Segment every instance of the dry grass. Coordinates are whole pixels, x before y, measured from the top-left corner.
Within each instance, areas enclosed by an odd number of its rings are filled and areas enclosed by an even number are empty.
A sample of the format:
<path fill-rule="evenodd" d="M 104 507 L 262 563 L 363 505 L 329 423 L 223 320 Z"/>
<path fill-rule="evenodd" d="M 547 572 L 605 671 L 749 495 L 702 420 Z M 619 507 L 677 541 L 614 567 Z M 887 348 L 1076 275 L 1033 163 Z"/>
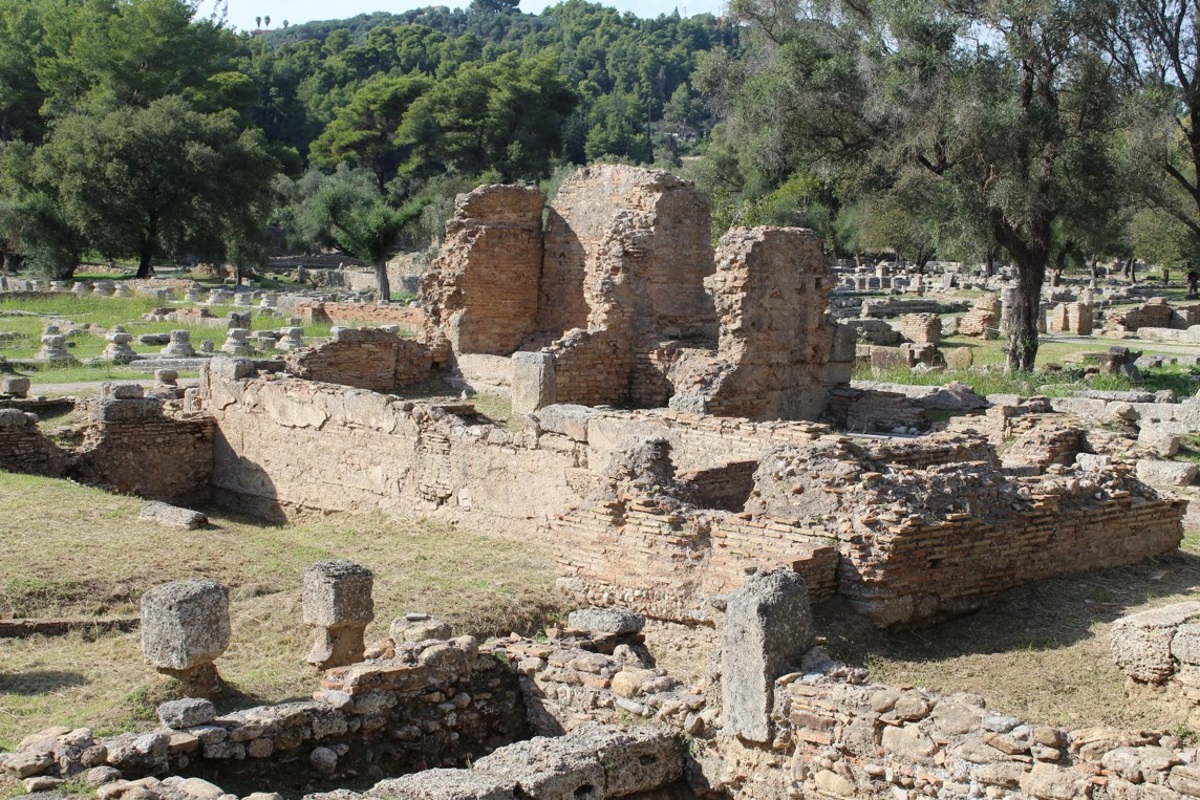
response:
<path fill-rule="evenodd" d="M 391 620 L 407 610 L 423 609 L 453 622 L 460 631 L 486 634 L 539 628 L 562 613 L 549 553 L 535 547 L 531 539 L 462 530 L 425 520 L 397 521 L 380 516 L 327 518 L 301 524 L 275 526 L 210 510 L 213 529 L 193 532 L 174 531 L 136 520 L 142 502 L 61 481 L 0 473 L 0 613 L 0 617 L 43 617 L 137 613 L 140 595 L 153 584 L 185 577 L 210 577 L 230 587 L 233 639 L 217 666 L 237 693 L 228 703 L 237 706 L 308 696 L 316 687 L 316 673 L 302 661 L 312 637 L 300 620 L 300 574 L 306 565 L 325 558 L 350 558 L 371 567 L 375 573 L 376 622 L 367 630 L 368 640 L 382 638 Z M 25 734 L 56 724 L 89 725 L 103 733 L 134 728 L 151 720 L 154 706 L 168 687 L 142 660 L 137 632 L 0 640 L 0 749 L 13 747 Z"/>
<path fill-rule="evenodd" d="M 1046 581 L 1005 593 L 974 614 L 915 631 L 881 633 L 849 621 L 843 610 L 830 603 L 818 613 L 818 631 L 829 636 L 828 650 L 844 660 L 869 667 L 872 681 L 895 685 L 921 686 L 940 693 L 969 692 L 984 695 L 990 708 L 1034 722 L 1069 727 L 1108 725 L 1126 728 L 1196 730 L 1198 720 L 1190 717 L 1188 705 L 1146 689 L 1127 697 L 1125 676 L 1111 661 L 1109 633 L 1113 620 L 1137 611 L 1177 602 L 1200 599 L 1200 535 L 1190 533 L 1178 554 L 1137 565 Z"/>

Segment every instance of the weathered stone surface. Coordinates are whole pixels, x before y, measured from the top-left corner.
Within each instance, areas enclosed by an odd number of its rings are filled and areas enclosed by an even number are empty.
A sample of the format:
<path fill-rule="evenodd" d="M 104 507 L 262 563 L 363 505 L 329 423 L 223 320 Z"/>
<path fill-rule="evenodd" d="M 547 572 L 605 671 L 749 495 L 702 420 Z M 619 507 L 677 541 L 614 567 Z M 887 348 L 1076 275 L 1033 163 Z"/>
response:
<path fill-rule="evenodd" d="M 1165 681 L 1175 670 L 1171 654 L 1171 644 L 1178 628 L 1193 618 L 1200 616 L 1200 602 L 1189 602 L 1167 606 L 1128 616 L 1118 620 L 1113 624 L 1110 634 L 1113 657 L 1118 666 L 1136 680 L 1153 683 Z"/>
<path fill-rule="evenodd" d="M 1197 475 L 1197 464 L 1189 462 L 1180 462 L 1139 459 L 1136 466 L 1138 478 L 1148 484 L 1155 486 L 1186 486 L 1194 483 Z"/>
<path fill-rule="evenodd" d="M 770 713 L 774 702 L 774 680 L 798 662 L 812 641 L 811 613 L 804 581 L 791 570 L 778 570 L 771 572 L 757 572 L 749 576 L 743 586 L 729 598 L 721 639 L 721 660 L 723 721 L 725 733 L 756 742 L 768 742 L 773 734 Z"/>
<path fill-rule="evenodd" d="M 216 708 L 210 700 L 202 698 L 184 698 L 177 700 L 169 701 L 158 706 L 157 711 L 158 718 L 164 726 L 174 729 L 182 729 L 209 723 L 216 717 Z"/>
<path fill-rule="evenodd" d="M 184 670 L 210 663 L 220 656 L 228 646 L 230 635 L 228 593 L 225 587 L 213 581 L 192 579 L 171 582 L 153 587 L 143 595 L 141 606 L 143 654 L 147 662 L 156 667 L 177 670 Z"/>
<path fill-rule="evenodd" d="M 555 403 L 557 398 L 556 361 L 553 353 L 533 352 L 517 352 L 512 355 L 511 362 L 512 409 L 514 414 L 529 414 Z"/>
<path fill-rule="evenodd" d="M 374 619 L 374 606 L 372 597 L 373 575 L 367 567 L 345 560 L 331 560 L 314 563 L 303 572 L 303 605 L 304 621 L 319 628 L 314 645 L 307 657 L 308 661 L 322 670 L 353 663 L 362 660 L 365 648 L 364 637 L 365 626 Z"/>
<path fill-rule="evenodd" d="M 139 513 L 139 518 L 155 522 L 170 527 L 192 530 L 202 528 L 208 524 L 208 517 L 203 513 L 157 501 L 150 501 L 144 505 Z"/>
<path fill-rule="evenodd" d="M 371 797 L 394 798 L 398 800 L 510 800 L 516 795 L 517 779 L 488 774 L 476 770 L 456 769 L 434 769 L 383 781 L 375 785 L 367 794 Z"/>
<path fill-rule="evenodd" d="M 637 634 L 642 630 L 646 622 L 645 616 L 627 610 L 615 608 L 587 608 L 570 612 L 568 616 L 568 625 L 573 628 L 617 635 Z"/>
<path fill-rule="evenodd" d="M 1171 458 L 1177 454 L 1180 444 L 1180 437 L 1176 434 L 1154 425 L 1143 424 L 1138 433 L 1138 444 L 1151 450 L 1165 458 Z"/>

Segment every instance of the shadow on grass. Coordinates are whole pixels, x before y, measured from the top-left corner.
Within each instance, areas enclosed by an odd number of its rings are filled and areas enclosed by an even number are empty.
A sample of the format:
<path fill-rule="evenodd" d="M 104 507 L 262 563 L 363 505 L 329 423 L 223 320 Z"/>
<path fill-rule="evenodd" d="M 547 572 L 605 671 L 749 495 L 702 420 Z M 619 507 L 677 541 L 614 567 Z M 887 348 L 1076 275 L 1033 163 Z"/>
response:
<path fill-rule="evenodd" d="M 1094 635 L 1093 626 L 1110 623 L 1145 604 L 1158 605 L 1157 599 L 1192 600 L 1200 593 L 1200 555 L 1181 551 L 1131 566 L 1050 579 L 1004 592 L 984 602 L 983 607 L 965 616 L 916 629 L 882 632 L 835 600 L 813 609 L 817 632 L 828 636 L 827 649 L 836 657 L 853 664 L 864 665 L 872 655 L 914 662 L 935 662 L 966 655 L 1065 648 Z"/>
<path fill-rule="evenodd" d="M 14 673 L 0 673 L 0 694 L 8 694 L 24 696 L 31 696 L 88 684 L 87 679 L 79 673 L 55 670 L 33 670 Z"/>

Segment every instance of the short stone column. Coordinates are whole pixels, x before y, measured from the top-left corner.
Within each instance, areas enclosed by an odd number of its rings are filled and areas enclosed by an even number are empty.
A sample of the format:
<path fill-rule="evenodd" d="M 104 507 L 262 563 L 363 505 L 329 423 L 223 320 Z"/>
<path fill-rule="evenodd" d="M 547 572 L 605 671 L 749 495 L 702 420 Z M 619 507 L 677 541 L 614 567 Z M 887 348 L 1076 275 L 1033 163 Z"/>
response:
<path fill-rule="evenodd" d="M 127 332 L 121 326 L 117 326 L 105 336 L 108 343 L 103 352 L 102 357 L 119 364 L 124 364 L 139 359 L 138 355 L 132 348 L 133 335 Z"/>
<path fill-rule="evenodd" d="M 288 352 L 305 346 L 302 327 L 286 327 L 281 329 L 281 337 L 276 344 L 276 350 L 283 352 Z"/>
<path fill-rule="evenodd" d="M 91 284 L 84 282 L 75 282 L 70 291 L 77 296 L 82 296 L 91 293 L 92 289 Z"/>
<path fill-rule="evenodd" d="M 10 376 L 0 376 L 0 395 L 6 395 L 10 397 L 21 398 L 26 398 L 31 387 L 31 383 L 30 379 L 26 377 Z"/>
<path fill-rule="evenodd" d="M 193 303 L 197 303 L 201 302 L 206 298 L 204 293 L 198 286 L 193 286 L 188 288 L 184 298 L 186 302 Z"/>
<path fill-rule="evenodd" d="M 196 353 L 191 343 L 189 330 L 184 329 L 170 331 L 170 340 L 167 346 L 160 351 L 162 356 L 176 358 L 186 358 L 195 357 Z"/>
<path fill-rule="evenodd" d="M 93 294 L 107 296 L 111 296 L 115 290 L 115 283 L 110 280 L 105 279 L 96 281 L 93 285 Z"/>
<path fill-rule="evenodd" d="M 123 283 L 119 283 L 114 286 L 113 296 L 117 298 L 131 298 L 134 296 L 134 292 L 130 287 Z"/>
<path fill-rule="evenodd" d="M 220 694 L 223 686 L 214 662 L 228 647 L 230 636 L 228 593 L 224 586 L 214 581 L 203 579 L 186 579 L 158 585 L 146 592 L 141 601 L 142 623 L 142 643 L 144 659 L 160 672 L 179 680 L 181 696 L 212 698 Z"/>
<path fill-rule="evenodd" d="M 757 571 L 749 576 L 743 586 L 729 597 L 720 639 L 723 734 L 758 743 L 771 742 L 773 735 L 772 717 L 774 681 L 800 662 L 812 639 L 811 614 L 806 585 L 801 577 L 791 570 L 781 569 L 770 572 Z"/>
<path fill-rule="evenodd" d="M 305 623 L 318 627 L 317 636 L 306 660 L 321 670 L 356 663 L 363 659 L 365 650 L 364 633 L 366 626 L 374 619 L 372 592 L 374 574 L 364 566 L 347 560 L 329 560 L 316 563 L 306 568 L 303 574 L 303 618 Z"/>
<path fill-rule="evenodd" d="M 62 334 L 55 333 L 42 336 L 40 341 L 42 346 L 34 358 L 39 361 L 54 362 L 70 361 L 72 357 L 66 347 L 66 339 Z"/>
<path fill-rule="evenodd" d="M 247 340 L 249 330 L 245 328 L 230 328 L 227 332 L 227 336 L 226 340 L 219 350 L 224 353 L 235 355 L 252 355 L 254 350 Z"/>

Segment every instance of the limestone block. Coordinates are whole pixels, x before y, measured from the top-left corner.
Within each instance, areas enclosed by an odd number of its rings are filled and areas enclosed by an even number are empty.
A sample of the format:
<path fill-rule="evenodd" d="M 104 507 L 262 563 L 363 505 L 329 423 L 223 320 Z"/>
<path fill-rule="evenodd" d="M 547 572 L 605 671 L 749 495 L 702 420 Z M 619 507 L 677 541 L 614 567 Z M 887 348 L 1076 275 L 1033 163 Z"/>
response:
<path fill-rule="evenodd" d="M 188 530 L 195 530 L 208 524 L 208 518 L 203 513 L 170 505 L 159 501 L 150 501 L 143 506 L 139 514 L 139 518 L 160 523 L 167 526 L 180 528 Z"/>
<path fill-rule="evenodd" d="M 529 414 L 555 402 L 557 391 L 555 358 L 553 354 L 538 352 L 517 352 L 511 356 L 512 372 L 511 384 L 512 390 L 512 408 L 514 414 Z"/>
<path fill-rule="evenodd" d="M 1185 486 L 1193 484 L 1197 475 L 1197 464 L 1188 462 L 1180 462 L 1139 459 L 1136 466 L 1138 479 L 1153 486 Z"/>
<path fill-rule="evenodd" d="M 1171 644 L 1178 628 L 1191 619 L 1200 615 L 1200 601 L 1175 604 L 1118 619 L 1113 625 L 1110 633 L 1112 653 L 1115 663 L 1136 680 L 1153 683 L 1160 683 L 1166 680 L 1175 669 L 1171 654 Z"/>
<path fill-rule="evenodd" d="M 363 659 L 365 650 L 364 633 L 366 625 L 374 619 L 372 595 L 373 574 L 364 566 L 345 560 L 332 560 L 314 563 L 303 572 L 303 614 L 305 623 L 319 627 L 314 644 L 307 657 L 307 661 L 322 670 L 354 663 Z"/>
<path fill-rule="evenodd" d="M 347 560 L 329 560 L 312 564 L 303 572 L 303 616 L 305 624 L 331 626 L 346 624 L 368 624 L 374 619 L 372 595 L 373 573 L 365 567 Z"/>
<path fill-rule="evenodd" d="M 770 716 L 773 706 L 774 681 L 801 659 L 812 638 L 811 615 L 805 582 L 795 573 L 787 569 L 769 572 L 758 571 L 748 577 L 744 585 L 729 598 L 720 639 L 724 733 L 760 743 L 769 742 L 772 736 Z"/>
<path fill-rule="evenodd" d="M 379 782 L 368 792 L 368 796 L 402 800 L 510 800 L 517 795 L 517 783 L 514 779 L 463 769 L 429 769 L 421 772 Z"/>
<path fill-rule="evenodd" d="M 623 635 L 639 633 L 645 625 L 647 619 L 642 615 L 624 609 L 610 608 L 588 608 L 570 612 L 568 619 L 569 627 L 593 632 Z"/>
<path fill-rule="evenodd" d="M 139 383 L 117 383 L 107 382 L 101 384 L 100 391 L 100 397 L 104 399 L 121 400 L 140 399 L 144 397 L 144 389 Z"/>
<path fill-rule="evenodd" d="M 210 700 L 201 698 L 185 698 L 167 702 L 159 705 L 156 711 L 160 721 L 164 726 L 174 729 L 181 729 L 209 723 L 216 717 L 216 708 Z"/>
<path fill-rule="evenodd" d="M 651 791 L 672 783 L 682 775 L 683 750 L 676 736 L 670 731 L 647 727 L 627 728 L 612 726 L 584 725 L 561 737 L 538 737 L 503 747 L 474 763 L 475 772 L 514 780 L 532 800 L 597 800 Z"/>
<path fill-rule="evenodd" d="M 0 379 L 0 394 L 4 394 L 20 398 L 26 397 L 31 386 L 30 379 L 25 377 L 9 376 L 2 376 Z"/>
<path fill-rule="evenodd" d="M 158 668 L 184 670 L 210 663 L 220 656 L 228 646 L 230 635 L 228 590 L 214 580 L 188 579 L 157 585 L 143 595 L 141 606 L 143 655 L 148 663 Z"/>
<path fill-rule="evenodd" d="M 424 613 L 414 612 L 394 620 L 390 628 L 390 636 L 394 642 L 413 642 L 430 640 L 434 639 L 447 640 L 453 637 L 453 628 L 447 623 Z"/>
<path fill-rule="evenodd" d="M 1177 629 L 1170 646 L 1170 653 L 1176 660 L 1186 665 L 1200 665 L 1200 624 L 1190 623 L 1180 625 Z"/>
<path fill-rule="evenodd" d="M 1180 437 L 1157 426 L 1143 424 L 1139 431 L 1138 438 L 1138 444 L 1151 450 L 1166 458 L 1171 458 L 1177 453 L 1180 445 Z"/>
<path fill-rule="evenodd" d="M 587 443 L 587 430 L 589 420 L 597 414 L 595 410 L 586 406 L 571 404 L 554 404 L 537 409 L 536 417 L 539 427 L 543 430 L 563 435 L 580 442 Z"/>

